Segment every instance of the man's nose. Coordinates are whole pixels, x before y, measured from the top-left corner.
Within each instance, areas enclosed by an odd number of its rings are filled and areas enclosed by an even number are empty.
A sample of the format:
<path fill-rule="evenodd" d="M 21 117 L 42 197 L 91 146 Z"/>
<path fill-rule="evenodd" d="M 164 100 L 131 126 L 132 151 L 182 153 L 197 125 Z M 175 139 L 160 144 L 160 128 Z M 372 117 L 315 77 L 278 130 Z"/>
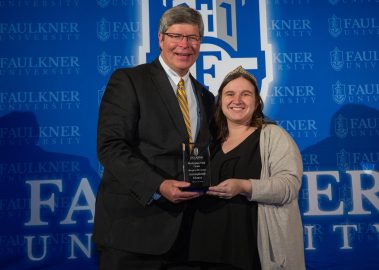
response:
<path fill-rule="evenodd" d="M 179 43 L 180 45 L 184 47 L 188 47 L 190 43 L 189 41 L 189 37 L 188 36 L 184 36 L 183 38 Z"/>

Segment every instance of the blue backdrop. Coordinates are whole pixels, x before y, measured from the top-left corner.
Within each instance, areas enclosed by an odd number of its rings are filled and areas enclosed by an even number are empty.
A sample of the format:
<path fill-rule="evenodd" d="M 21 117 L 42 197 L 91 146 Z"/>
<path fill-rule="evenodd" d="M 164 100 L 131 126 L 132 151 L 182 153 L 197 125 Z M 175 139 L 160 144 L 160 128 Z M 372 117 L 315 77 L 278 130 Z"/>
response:
<path fill-rule="evenodd" d="M 289 132 L 298 144 L 303 156 L 304 168 L 303 184 L 299 197 L 304 227 L 304 238 L 307 269 L 379 269 L 379 263 L 379 66 L 379 0 L 225 0 L 187 0 L 99 0 L 95 1 L 65 0 L 0 0 L 0 265 L 0 269 L 97 269 L 97 254 L 91 239 L 94 214 L 95 193 L 103 170 L 96 157 L 96 128 L 99 103 L 111 72 L 118 67 L 132 66 L 154 59 L 159 53 L 157 34 L 159 18 L 166 8 L 184 3 L 197 9 L 202 13 L 205 24 L 205 35 L 198 61 L 191 70 L 194 75 L 215 93 L 225 73 L 241 64 L 258 78 L 266 114 Z"/>

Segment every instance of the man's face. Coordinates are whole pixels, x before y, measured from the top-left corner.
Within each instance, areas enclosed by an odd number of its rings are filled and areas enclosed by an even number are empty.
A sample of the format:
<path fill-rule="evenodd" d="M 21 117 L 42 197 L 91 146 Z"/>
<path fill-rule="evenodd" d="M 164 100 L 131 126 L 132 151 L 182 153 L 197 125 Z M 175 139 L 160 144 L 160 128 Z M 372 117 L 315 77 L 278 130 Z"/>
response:
<path fill-rule="evenodd" d="M 158 35 L 161 52 L 161 56 L 167 65 L 181 76 L 185 75 L 193 64 L 197 60 L 200 48 L 200 42 L 191 42 L 188 38 L 184 37 L 181 41 L 176 40 L 168 35 L 164 35 L 160 32 Z M 174 24 L 167 29 L 166 33 L 171 34 L 181 34 L 187 36 L 200 36 L 199 29 L 196 25 L 186 24 Z"/>

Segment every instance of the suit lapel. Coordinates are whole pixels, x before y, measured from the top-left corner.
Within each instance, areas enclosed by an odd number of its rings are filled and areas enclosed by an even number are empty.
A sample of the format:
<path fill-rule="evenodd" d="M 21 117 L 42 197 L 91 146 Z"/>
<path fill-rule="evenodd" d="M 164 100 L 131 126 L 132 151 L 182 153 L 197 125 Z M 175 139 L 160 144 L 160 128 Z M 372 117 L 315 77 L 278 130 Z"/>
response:
<path fill-rule="evenodd" d="M 181 136 L 188 139 L 188 135 L 182 115 L 178 102 L 171 85 L 163 68 L 159 62 L 158 58 L 152 62 L 151 67 L 151 72 L 153 81 L 155 85 L 155 88 L 158 92 L 169 113 L 174 124 Z"/>
<path fill-rule="evenodd" d="M 193 84 L 196 97 L 197 98 L 200 112 L 200 117 L 199 122 L 200 126 L 198 135 L 196 139 L 197 144 L 198 143 L 209 143 L 209 133 L 208 124 L 209 126 L 208 120 L 210 116 L 208 114 L 207 116 L 207 111 L 205 107 L 208 104 L 205 104 L 204 92 L 202 91 L 206 91 L 202 85 L 200 84 L 191 76 L 191 80 Z"/>

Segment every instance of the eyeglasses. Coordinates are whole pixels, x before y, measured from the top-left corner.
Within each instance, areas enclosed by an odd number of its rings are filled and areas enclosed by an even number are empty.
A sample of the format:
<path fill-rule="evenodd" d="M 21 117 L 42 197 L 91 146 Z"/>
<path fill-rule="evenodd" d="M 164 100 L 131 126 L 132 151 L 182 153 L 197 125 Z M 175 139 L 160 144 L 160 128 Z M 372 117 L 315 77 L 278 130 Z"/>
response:
<path fill-rule="evenodd" d="M 175 33 L 169 33 L 165 32 L 167 33 L 163 33 L 163 35 L 166 35 L 170 37 L 174 42 L 178 43 L 180 42 L 186 37 L 188 42 L 195 45 L 200 43 L 201 39 L 201 36 L 193 35 L 186 35 Z"/>

